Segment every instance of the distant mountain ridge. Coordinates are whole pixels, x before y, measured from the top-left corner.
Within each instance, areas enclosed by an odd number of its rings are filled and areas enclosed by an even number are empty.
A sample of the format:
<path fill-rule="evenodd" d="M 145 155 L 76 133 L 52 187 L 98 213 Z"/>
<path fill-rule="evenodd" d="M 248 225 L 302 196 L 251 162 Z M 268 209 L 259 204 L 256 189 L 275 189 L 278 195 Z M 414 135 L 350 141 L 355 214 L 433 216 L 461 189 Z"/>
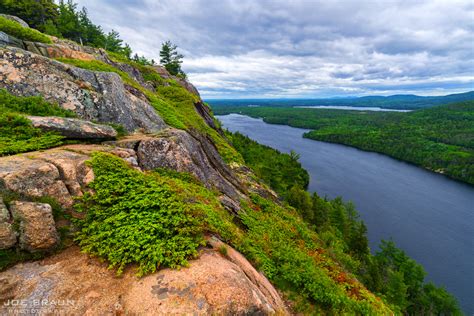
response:
<path fill-rule="evenodd" d="M 229 106 L 259 106 L 282 107 L 305 106 L 347 106 L 370 107 L 377 107 L 393 109 L 415 109 L 426 108 L 456 102 L 474 100 L 474 91 L 470 91 L 463 93 L 453 94 L 442 96 L 430 96 L 406 95 L 376 96 L 370 96 L 347 98 L 315 99 L 225 99 L 206 100 L 214 108 Z"/>

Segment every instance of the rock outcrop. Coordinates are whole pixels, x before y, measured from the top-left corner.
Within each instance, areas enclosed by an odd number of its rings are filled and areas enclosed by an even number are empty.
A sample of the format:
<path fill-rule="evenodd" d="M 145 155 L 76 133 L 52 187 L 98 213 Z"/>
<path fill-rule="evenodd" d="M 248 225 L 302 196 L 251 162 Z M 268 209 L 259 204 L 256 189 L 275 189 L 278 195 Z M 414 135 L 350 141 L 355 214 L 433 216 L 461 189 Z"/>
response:
<path fill-rule="evenodd" d="M 24 96 L 41 95 L 47 100 L 58 104 L 62 107 L 74 111 L 81 119 L 99 122 L 121 124 L 127 131 L 132 132 L 136 130 L 141 130 L 145 132 L 158 132 L 167 126 L 149 103 L 129 92 L 118 74 L 105 72 L 96 72 L 71 66 L 45 57 L 22 50 L 13 48 L 0 48 L 0 88 L 5 88 L 12 94 Z"/>
<path fill-rule="evenodd" d="M 31 121 L 33 126 L 41 129 L 45 131 L 52 131 L 57 132 L 63 136 L 73 139 L 87 139 L 106 140 L 113 139 L 117 136 L 117 132 L 110 126 L 92 123 L 92 122 L 72 118 L 52 117 L 26 116 Z"/>
<path fill-rule="evenodd" d="M 12 192 L 22 196 L 35 197 L 49 196 L 56 199 L 65 207 L 70 207 L 73 202 L 72 198 L 65 184 L 61 179 L 60 173 L 57 167 L 53 164 L 40 159 L 32 159 L 25 155 L 14 156 L 1 158 L 0 167 L 0 190 Z"/>
<path fill-rule="evenodd" d="M 215 148 L 210 141 L 196 134 L 194 137 L 186 131 L 169 128 L 163 131 L 158 135 L 154 137 L 142 137 L 132 136 L 111 144 L 121 147 L 136 149 L 138 164 L 143 170 L 152 170 L 158 168 L 167 168 L 182 172 L 188 172 L 192 174 L 209 188 L 213 187 L 230 197 L 236 200 L 243 198 L 242 194 L 246 190 L 222 159 Z"/>
<path fill-rule="evenodd" d="M 19 231 L 20 229 L 19 243 L 20 249 L 26 250 L 30 252 L 35 252 L 39 251 L 50 250 L 59 244 L 59 237 L 55 226 L 55 222 L 53 218 L 52 209 L 50 204 L 30 202 L 15 201 L 9 206 L 14 219 L 19 221 Z"/>
<path fill-rule="evenodd" d="M 107 269 L 107 265 L 80 252 L 77 247 L 72 247 L 60 253 L 41 261 L 19 264 L 0 274 L 0 314 L 7 314 L 34 308 L 41 314 L 50 314 L 59 312 L 63 315 L 183 315 L 237 315 L 287 314 L 286 308 L 279 297 L 275 297 L 262 290 L 269 284 L 263 276 L 257 279 L 250 276 L 260 274 L 241 256 L 242 262 L 236 263 L 211 249 L 202 249 L 199 259 L 190 261 L 190 265 L 180 270 L 164 269 L 140 279 L 135 276 L 131 268 L 118 278 L 113 271 Z M 23 305 L 9 306 L 12 300 L 23 301 Z M 269 291 L 276 293 L 275 289 L 270 285 Z M 227 246 L 230 253 L 234 251 L 231 247 Z M 34 302 L 44 302 L 34 306 Z"/>
<path fill-rule="evenodd" d="M 198 91 L 195 86 L 186 79 L 179 77 L 171 75 L 166 69 L 166 68 L 160 65 L 156 65 L 152 67 L 162 78 L 167 79 L 172 79 L 174 80 L 189 92 L 199 97 L 200 95 Z"/>
<path fill-rule="evenodd" d="M 17 236 L 12 224 L 13 221 L 9 212 L 3 201 L 2 197 L 0 197 L 0 249 L 7 249 L 12 247 L 16 244 L 17 240 Z"/>
<path fill-rule="evenodd" d="M 66 109 L 74 111 L 80 119 L 28 116 L 33 125 L 47 131 L 56 131 L 69 138 L 105 140 L 117 137 L 114 128 L 92 122 L 121 124 L 131 135 L 122 139 L 95 144 L 83 144 L 69 145 L 47 150 L 0 158 L 0 193 L 15 197 L 6 208 L 0 198 L 0 249 L 15 249 L 34 253 L 53 250 L 60 243 L 57 227 L 62 225 L 54 219 L 51 205 L 37 202 L 45 197 L 56 200 L 66 213 L 80 216 L 73 211 L 74 198 L 92 190 L 87 186 L 94 178 L 94 173 L 87 163 L 92 153 L 99 151 L 112 153 L 126 161 L 133 167 L 142 171 L 164 168 L 191 173 L 205 186 L 221 192 L 219 199 L 224 207 L 236 216 L 241 215 L 240 201 L 247 198 L 248 183 L 255 182 L 249 173 L 239 174 L 239 167 L 231 168 L 223 161 L 212 139 L 203 133 L 192 129 L 180 130 L 167 126 L 150 103 L 143 90 L 125 83 L 117 73 L 93 71 L 79 68 L 51 59 L 59 57 L 102 61 L 124 72 L 144 88 L 154 91 L 156 87 L 144 80 L 142 73 L 133 66 L 111 60 L 103 50 L 80 46 L 73 42 L 53 38 L 53 44 L 33 43 L 16 39 L 0 32 L 0 48 L 0 87 L 18 96 L 40 95 Z M 102 263 L 82 253 L 74 246 L 41 261 L 22 263 L 0 273 L 0 314 L 34 310 L 41 314 L 87 314 L 91 315 L 114 314 L 215 314 L 230 315 L 288 313 L 276 289 L 238 252 L 215 238 L 210 238 L 207 248 L 201 249 L 199 258 L 191 261 L 189 266 L 180 270 L 164 269 L 140 279 L 133 275 L 132 267 L 119 278 Z M 197 97 L 194 108 L 209 126 L 222 133 L 215 123 L 210 109 Z M 197 89 L 185 79 L 171 75 L 162 67 L 156 66 L 155 70 L 165 79 L 173 79 L 189 92 L 199 97 Z M 266 195 L 266 188 L 256 184 L 249 189 L 260 190 Z M 13 300 L 24 303 L 19 306 L 8 306 Z M 221 248 L 227 248 L 225 256 L 219 252 Z"/>

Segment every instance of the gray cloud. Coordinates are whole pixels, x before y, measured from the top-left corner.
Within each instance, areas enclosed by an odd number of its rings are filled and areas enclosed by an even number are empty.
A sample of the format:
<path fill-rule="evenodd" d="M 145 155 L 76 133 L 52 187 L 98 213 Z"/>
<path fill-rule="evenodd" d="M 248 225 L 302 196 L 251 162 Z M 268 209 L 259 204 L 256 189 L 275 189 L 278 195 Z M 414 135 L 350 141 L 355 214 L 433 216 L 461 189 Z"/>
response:
<path fill-rule="evenodd" d="M 80 0 L 79 4 L 88 8 L 92 19 L 107 30 L 116 29 L 138 53 L 157 60 L 161 43 L 169 39 L 178 45 L 186 57 L 183 68 L 205 97 L 275 97 L 353 95 L 399 93 L 442 94 L 474 89 L 474 3 L 470 1 L 372 1 L 248 0 L 103 0 Z"/>

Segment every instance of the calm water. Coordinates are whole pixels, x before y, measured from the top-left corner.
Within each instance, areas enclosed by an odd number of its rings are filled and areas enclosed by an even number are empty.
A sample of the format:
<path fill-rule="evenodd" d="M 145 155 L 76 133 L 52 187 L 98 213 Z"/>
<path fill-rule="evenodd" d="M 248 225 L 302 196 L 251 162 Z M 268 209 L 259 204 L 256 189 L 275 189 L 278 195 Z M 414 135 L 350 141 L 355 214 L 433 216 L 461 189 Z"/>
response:
<path fill-rule="evenodd" d="M 319 109 L 330 109 L 347 110 L 368 111 L 376 111 L 395 112 L 410 112 L 413 110 L 405 110 L 391 109 L 376 107 L 366 107 L 346 106 L 294 106 L 294 108 L 298 108 Z"/>
<path fill-rule="evenodd" d="M 300 161 L 311 176 L 309 190 L 332 198 L 339 196 L 354 202 L 362 218 L 368 226 L 368 235 L 371 247 L 375 249 L 379 240 L 393 238 L 397 245 L 424 266 L 428 274 L 427 279 L 444 286 L 457 297 L 465 313 L 471 316 L 474 312 L 474 188 L 414 166 L 376 153 L 366 152 L 346 146 L 305 139 L 301 135 L 307 130 L 280 125 L 270 125 L 261 120 L 235 114 L 218 117 L 225 127 L 232 131 L 238 131 L 261 143 L 285 152 L 293 150 L 300 154 Z"/>

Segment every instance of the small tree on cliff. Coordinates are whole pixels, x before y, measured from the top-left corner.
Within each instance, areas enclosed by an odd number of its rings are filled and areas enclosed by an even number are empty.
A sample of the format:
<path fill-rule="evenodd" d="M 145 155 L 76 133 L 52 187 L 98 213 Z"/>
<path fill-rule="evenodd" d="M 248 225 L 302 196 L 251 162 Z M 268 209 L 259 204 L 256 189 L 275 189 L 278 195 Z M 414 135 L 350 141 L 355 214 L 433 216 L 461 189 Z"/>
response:
<path fill-rule="evenodd" d="M 184 56 L 177 52 L 177 46 L 173 44 L 169 41 L 166 41 L 162 46 L 160 53 L 160 64 L 164 66 L 170 74 L 177 76 L 181 76 L 186 77 L 185 73 L 181 69 L 182 60 Z"/>

